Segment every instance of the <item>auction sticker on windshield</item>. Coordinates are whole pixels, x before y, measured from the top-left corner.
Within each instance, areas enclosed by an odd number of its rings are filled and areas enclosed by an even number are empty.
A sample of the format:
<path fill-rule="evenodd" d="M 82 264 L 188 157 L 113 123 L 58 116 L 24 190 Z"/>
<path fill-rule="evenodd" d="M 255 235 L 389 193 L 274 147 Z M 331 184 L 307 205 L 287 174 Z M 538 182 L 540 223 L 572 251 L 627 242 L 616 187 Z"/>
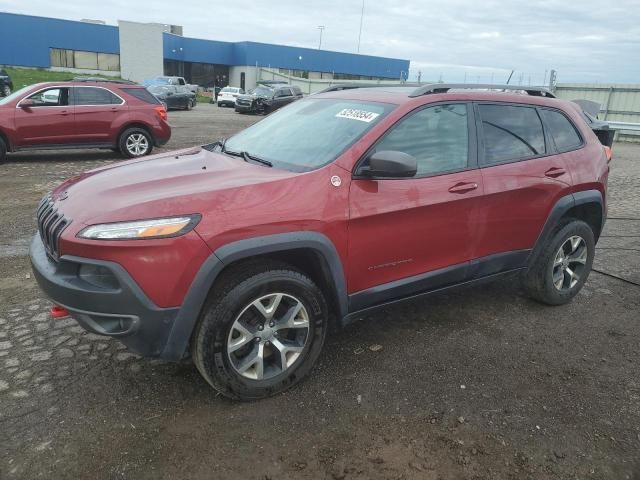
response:
<path fill-rule="evenodd" d="M 369 123 L 379 116 L 379 113 L 369 112 L 364 110 L 354 109 L 344 109 L 336 114 L 336 117 L 352 119 Z"/>

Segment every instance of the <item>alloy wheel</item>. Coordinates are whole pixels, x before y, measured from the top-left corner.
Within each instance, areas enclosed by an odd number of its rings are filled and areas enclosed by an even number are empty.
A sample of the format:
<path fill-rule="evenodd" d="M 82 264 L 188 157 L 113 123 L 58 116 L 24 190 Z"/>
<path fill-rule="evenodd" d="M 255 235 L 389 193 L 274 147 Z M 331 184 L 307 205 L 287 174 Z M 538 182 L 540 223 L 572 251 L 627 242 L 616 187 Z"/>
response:
<path fill-rule="evenodd" d="M 254 300 L 242 310 L 232 325 L 227 338 L 227 354 L 232 367 L 239 375 L 252 380 L 265 380 L 276 376 L 290 369 L 302 353 L 309 339 L 310 322 L 308 313 L 302 302 L 294 296 L 282 293 L 272 293 Z"/>
<path fill-rule="evenodd" d="M 571 236 L 561 245 L 554 258 L 552 277 L 555 288 L 561 291 L 567 291 L 574 287 L 580 280 L 584 271 L 588 256 L 587 246 L 585 240 L 579 236 Z"/>
<path fill-rule="evenodd" d="M 126 146 L 127 150 L 131 155 L 135 156 L 139 156 L 143 155 L 148 151 L 149 147 L 149 142 L 147 138 L 144 134 L 138 133 L 133 133 L 127 137 L 126 142 Z"/>

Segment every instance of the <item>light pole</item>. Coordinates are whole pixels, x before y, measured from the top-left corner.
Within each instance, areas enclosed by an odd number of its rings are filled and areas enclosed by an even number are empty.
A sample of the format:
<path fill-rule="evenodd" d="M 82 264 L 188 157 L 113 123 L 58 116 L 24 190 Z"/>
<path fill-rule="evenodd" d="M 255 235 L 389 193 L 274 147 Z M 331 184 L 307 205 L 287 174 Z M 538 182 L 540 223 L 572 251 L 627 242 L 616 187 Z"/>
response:
<path fill-rule="evenodd" d="M 361 39 L 363 23 L 364 11 L 365 4 L 364 0 L 362 1 L 361 18 L 359 32 L 358 43 L 357 50 L 358 54 L 360 50 Z"/>
<path fill-rule="evenodd" d="M 319 39 L 319 44 L 318 49 L 321 49 L 322 41 L 323 30 L 326 28 L 324 25 L 321 25 L 316 28 L 318 28 L 320 32 Z"/>

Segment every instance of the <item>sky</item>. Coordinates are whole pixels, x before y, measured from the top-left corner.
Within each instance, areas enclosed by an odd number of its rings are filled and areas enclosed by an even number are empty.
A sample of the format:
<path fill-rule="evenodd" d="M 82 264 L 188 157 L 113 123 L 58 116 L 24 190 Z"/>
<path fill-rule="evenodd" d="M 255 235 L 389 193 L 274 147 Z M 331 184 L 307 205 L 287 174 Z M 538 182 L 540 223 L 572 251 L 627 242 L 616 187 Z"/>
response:
<path fill-rule="evenodd" d="M 512 83 L 540 85 L 548 81 L 548 72 L 555 68 L 559 82 L 622 83 L 640 83 L 640 0 L 616 0 L 612 2 L 589 0 L 490 0 L 474 1 L 452 0 L 365 0 L 360 53 L 407 59 L 411 60 L 410 79 L 416 79 L 420 71 L 422 81 L 439 80 L 450 82 L 504 82 L 514 69 Z M 118 19 L 183 25 L 185 36 L 228 41 L 252 41 L 315 48 L 319 46 L 320 25 L 324 25 L 322 49 L 356 53 L 363 0 L 326 0 L 305 3 L 299 0 L 209 2 L 189 0 L 166 2 L 155 0 L 117 0 L 97 2 L 81 0 L 0 0 L 0 11 L 77 20 L 85 18 L 103 20 L 115 26 Z"/>

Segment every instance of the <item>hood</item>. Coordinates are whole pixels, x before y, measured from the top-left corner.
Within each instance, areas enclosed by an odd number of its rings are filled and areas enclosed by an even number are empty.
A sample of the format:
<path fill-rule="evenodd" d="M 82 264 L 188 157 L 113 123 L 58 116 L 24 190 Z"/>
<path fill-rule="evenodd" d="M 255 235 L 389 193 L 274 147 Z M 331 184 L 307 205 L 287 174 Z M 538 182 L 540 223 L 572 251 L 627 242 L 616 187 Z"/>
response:
<path fill-rule="evenodd" d="M 266 99 L 271 98 L 270 96 L 252 93 L 253 94 L 244 93 L 246 94 L 239 94 L 237 98 L 245 99 L 250 100 L 258 98 L 261 98 Z"/>
<path fill-rule="evenodd" d="M 294 173 L 244 162 L 242 159 L 212 152 L 199 147 L 180 151 L 117 163 L 89 171 L 66 181 L 51 193 L 61 211 L 76 224 L 89 224 L 198 213 L 213 210 L 224 196 L 223 192 L 237 193 L 238 189 L 258 184 L 273 182 L 291 177 Z"/>

